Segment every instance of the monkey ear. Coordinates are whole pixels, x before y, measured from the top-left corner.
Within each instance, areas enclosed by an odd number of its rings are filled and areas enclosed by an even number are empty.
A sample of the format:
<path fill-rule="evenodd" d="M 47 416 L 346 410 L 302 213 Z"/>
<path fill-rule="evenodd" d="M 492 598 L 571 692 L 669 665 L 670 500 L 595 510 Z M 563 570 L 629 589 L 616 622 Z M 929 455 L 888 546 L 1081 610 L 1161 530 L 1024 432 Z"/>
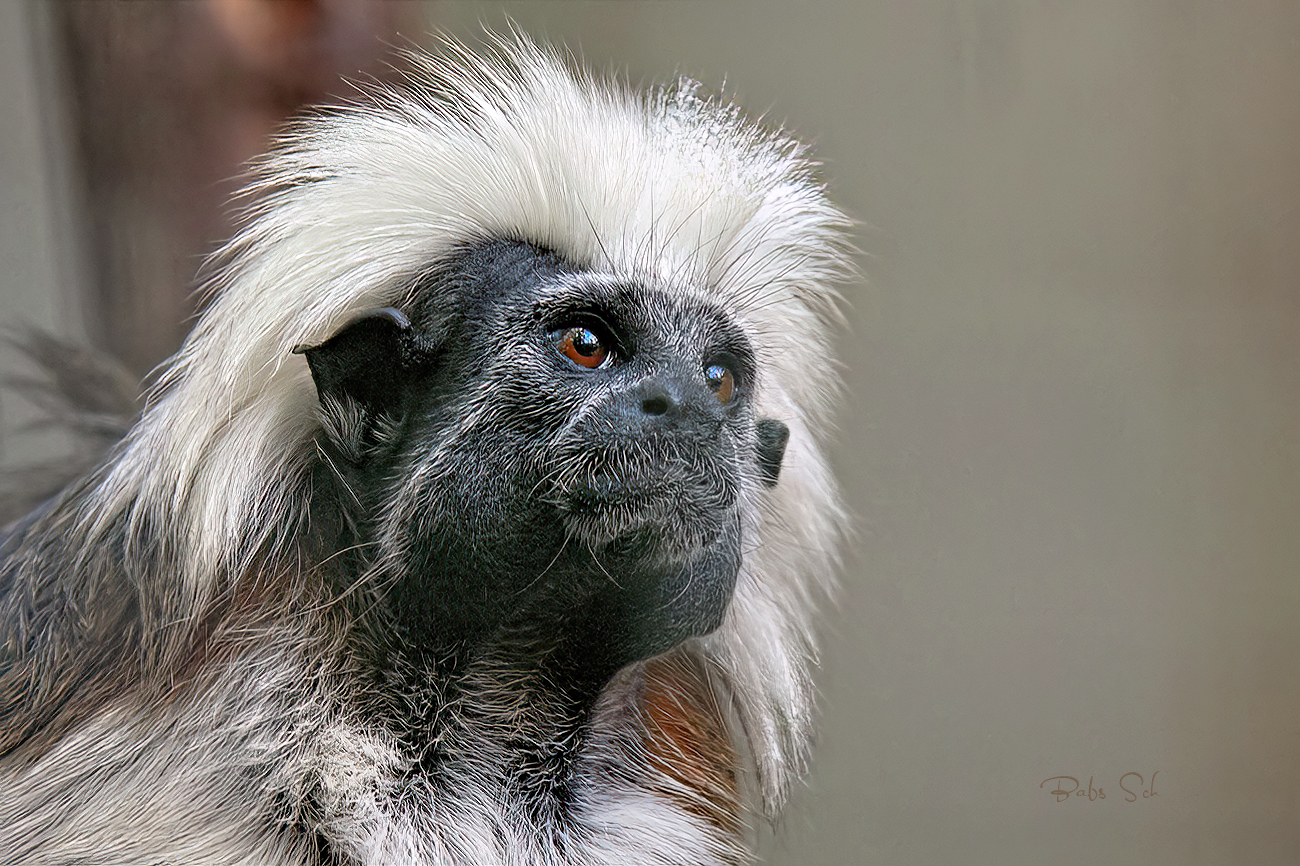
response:
<path fill-rule="evenodd" d="M 757 460 L 762 479 L 768 487 L 776 485 L 789 435 L 789 429 L 783 422 L 773 419 L 760 419 L 756 425 L 757 442 L 756 444 Z"/>
<path fill-rule="evenodd" d="M 383 421 L 390 430 L 403 413 L 411 372 L 424 356 L 409 318 L 397 308 L 382 308 L 362 315 L 319 345 L 294 347 L 293 353 L 305 355 L 325 417 L 326 433 L 350 455 L 358 460 L 380 443 L 379 429 Z"/>

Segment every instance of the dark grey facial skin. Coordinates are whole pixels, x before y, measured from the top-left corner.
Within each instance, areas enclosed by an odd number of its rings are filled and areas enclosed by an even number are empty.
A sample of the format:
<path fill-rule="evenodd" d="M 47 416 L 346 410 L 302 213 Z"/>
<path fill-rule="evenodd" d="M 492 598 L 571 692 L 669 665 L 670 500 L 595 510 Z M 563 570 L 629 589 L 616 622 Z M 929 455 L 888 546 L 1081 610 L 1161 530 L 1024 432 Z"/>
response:
<path fill-rule="evenodd" d="M 584 273 L 547 250 L 519 241 L 494 240 L 466 247 L 431 270 L 414 286 L 408 303 L 365 316 L 306 353 L 327 420 L 322 477 L 317 479 L 314 523 L 336 527 L 324 543 L 358 551 L 342 559 L 387 588 L 377 606 L 384 619 L 375 664 L 448 676 L 487 651 L 503 664 L 540 672 L 579 705 L 588 705 L 616 670 L 717 628 L 730 600 L 741 561 L 743 491 L 776 480 L 787 434 L 783 423 L 754 419 L 749 397 L 757 370 L 745 334 L 718 308 L 649 287 Z M 564 336 L 576 330 L 594 356 L 578 361 L 564 353 Z M 731 381 L 719 388 L 720 368 Z"/>

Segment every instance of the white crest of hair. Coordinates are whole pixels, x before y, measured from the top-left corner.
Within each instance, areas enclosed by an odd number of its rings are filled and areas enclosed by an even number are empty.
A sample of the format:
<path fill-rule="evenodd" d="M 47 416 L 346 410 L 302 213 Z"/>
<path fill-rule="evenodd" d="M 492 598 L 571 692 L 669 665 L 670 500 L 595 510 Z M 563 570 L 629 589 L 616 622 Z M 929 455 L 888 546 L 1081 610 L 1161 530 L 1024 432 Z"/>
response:
<path fill-rule="evenodd" d="M 733 706 L 758 773 L 760 808 L 773 813 L 805 766 L 814 716 L 810 668 L 815 664 L 812 612 L 835 570 L 843 516 L 821 443 L 837 384 L 826 333 L 836 305 L 833 285 L 847 276 L 846 218 L 828 202 L 801 147 L 782 133 L 753 125 L 728 104 L 703 97 L 691 82 L 643 96 L 574 68 L 571 63 L 515 35 L 495 41 L 485 57 L 448 43 L 444 57 L 419 57 L 408 87 L 377 90 L 362 104 L 300 122 L 260 166 L 248 224 L 216 259 L 210 307 L 157 386 L 146 413 L 104 475 L 91 501 L 102 533 L 114 522 L 155 520 L 142 504 L 159 503 L 188 557 L 160 607 L 178 617 L 197 617 L 208 599 L 248 572 L 248 558 L 278 543 L 269 533 L 302 519 L 301 478 L 315 458 L 316 392 L 297 345 L 319 343 L 365 309 L 398 304 L 421 271 L 460 244 L 491 237 L 517 238 L 547 246 L 582 268 L 701 297 L 724 306 L 750 335 L 758 360 L 756 412 L 788 423 L 790 438 L 778 487 L 760 493 L 757 545 L 746 557 L 725 623 L 701 643 L 714 677 Z M 652 850 L 671 843 L 689 816 L 638 825 L 618 813 L 660 814 L 630 800 L 604 806 L 608 820 Z M 368 842 L 377 858 L 397 862 L 416 852 L 388 847 L 377 835 Z"/>

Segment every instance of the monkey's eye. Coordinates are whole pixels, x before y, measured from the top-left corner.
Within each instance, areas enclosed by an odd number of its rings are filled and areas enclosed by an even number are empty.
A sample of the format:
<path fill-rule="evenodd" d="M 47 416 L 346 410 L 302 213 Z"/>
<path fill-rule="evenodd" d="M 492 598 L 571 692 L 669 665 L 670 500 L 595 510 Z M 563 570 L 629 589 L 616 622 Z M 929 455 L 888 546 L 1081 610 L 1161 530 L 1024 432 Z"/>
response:
<path fill-rule="evenodd" d="M 588 327 L 578 325 L 553 333 L 558 350 L 573 362 L 583 367 L 593 369 L 605 365 L 610 357 L 610 342 Z"/>
<path fill-rule="evenodd" d="M 733 397 L 735 386 L 734 374 L 725 366 L 721 364 L 711 364 L 706 367 L 704 371 L 706 382 L 713 391 L 720 403 L 725 404 L 729 403 Z"/>

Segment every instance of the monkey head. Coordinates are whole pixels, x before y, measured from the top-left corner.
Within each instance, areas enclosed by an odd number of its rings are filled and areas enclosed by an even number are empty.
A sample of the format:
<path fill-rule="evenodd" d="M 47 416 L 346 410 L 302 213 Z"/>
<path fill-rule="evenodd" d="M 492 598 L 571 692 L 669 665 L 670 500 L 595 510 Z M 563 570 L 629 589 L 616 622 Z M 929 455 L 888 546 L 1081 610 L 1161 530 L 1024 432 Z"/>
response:
<path fill-rule="evenodd" d="M 383 308 L 362 316 L 305 353 L 319 393 L 330 450 L 356 524 L 369 528 L 374 560 L 392 587 L 390 599 L 403 639 L 444 659 L 487 641 L 546 655 L 553 672 L 597 688 L 617 669 L 718 627 L 735 585 L 746 535 L 753 532 L 755 489 L 775 483 L 789 430 L 778 419 L 756 419 L 751 394 L 760 373 L 747 335 L 720 305 L 641 281 L 584 271 L 550 250 L 515 239 L 466 244 L 420 276 L 402 309 Z M 544 645 L 534 646 L 540 624 L 546 624 Z"/>

